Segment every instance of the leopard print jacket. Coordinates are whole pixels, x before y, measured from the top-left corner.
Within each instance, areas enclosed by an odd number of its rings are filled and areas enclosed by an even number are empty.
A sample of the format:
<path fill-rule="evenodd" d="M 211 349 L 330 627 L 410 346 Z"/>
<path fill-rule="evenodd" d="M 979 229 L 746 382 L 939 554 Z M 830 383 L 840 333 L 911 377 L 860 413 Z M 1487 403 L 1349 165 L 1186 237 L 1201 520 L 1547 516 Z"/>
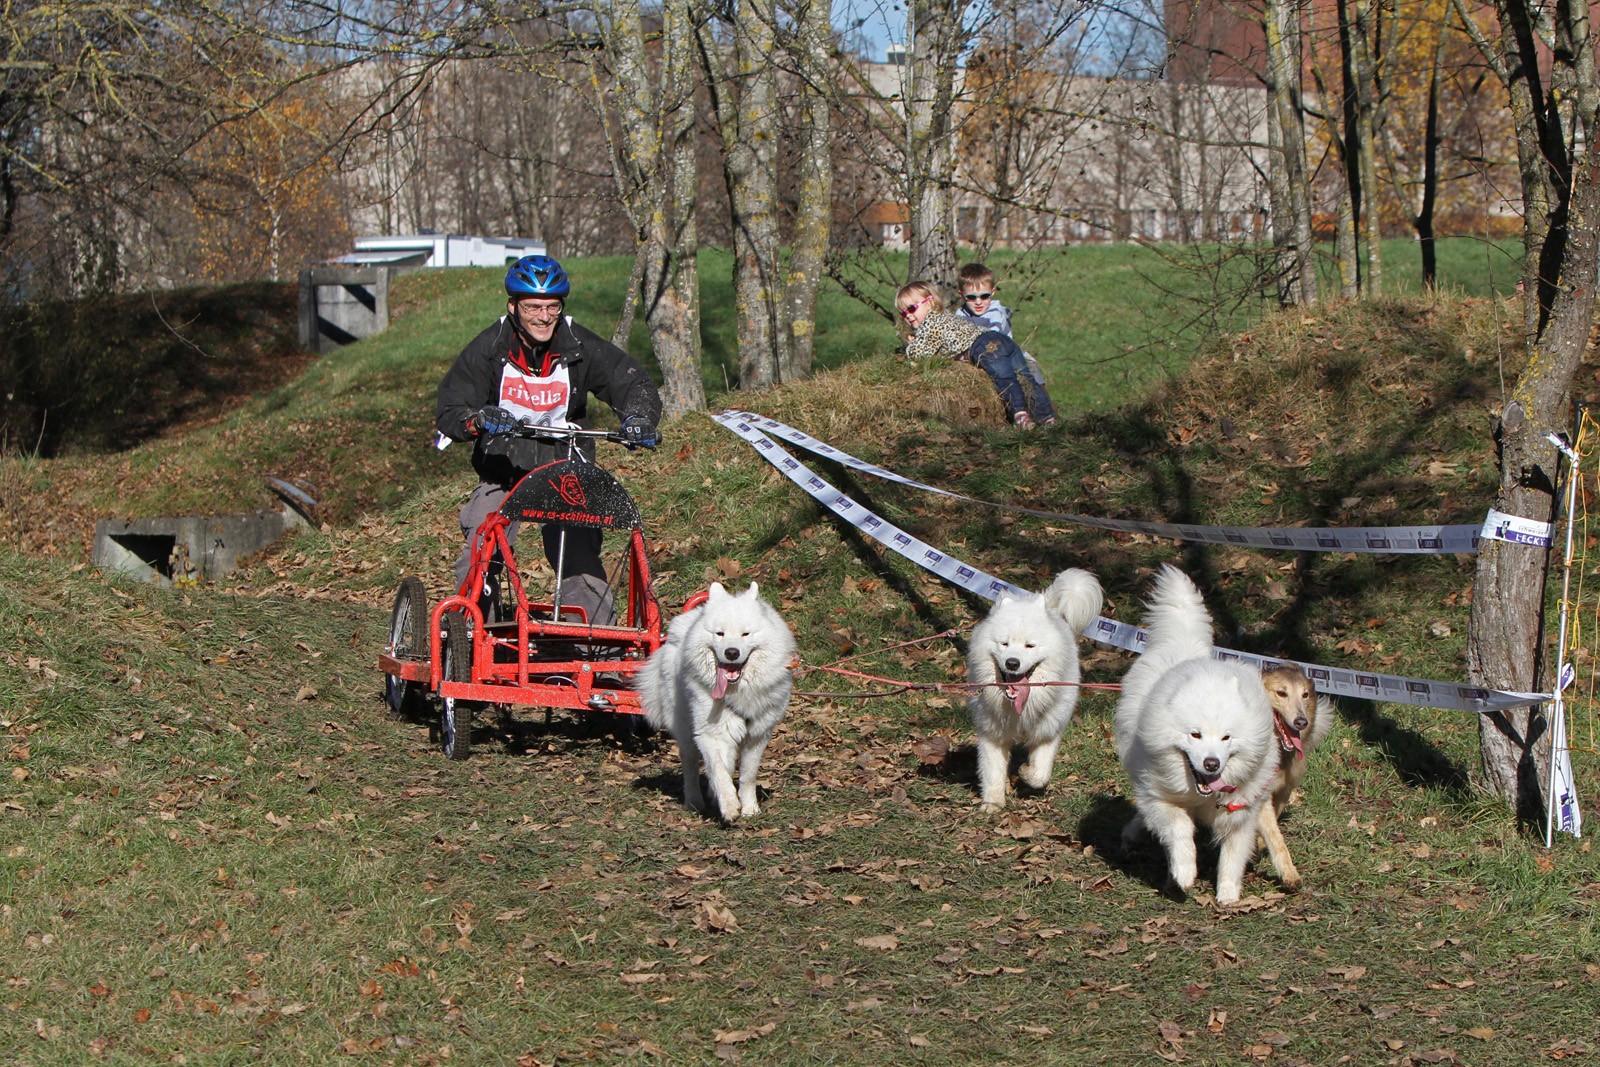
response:
<path fill-rule="evenodd" d="M 935 312 L 926 316 L 906 345 L 906 357 L 913 359 L 945 358 L 966 359 L 973 343 L 986 329 L 951 312 Z"/>

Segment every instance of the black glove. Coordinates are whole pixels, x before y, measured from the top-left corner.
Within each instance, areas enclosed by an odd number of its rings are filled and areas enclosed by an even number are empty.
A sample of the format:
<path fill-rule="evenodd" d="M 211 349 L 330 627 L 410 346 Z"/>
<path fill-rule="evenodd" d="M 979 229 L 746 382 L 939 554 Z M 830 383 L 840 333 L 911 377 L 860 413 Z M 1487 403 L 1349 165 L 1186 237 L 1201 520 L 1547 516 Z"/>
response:
<path fill-rule="evenodd" d="M 478 432 L 490 435 L 506 433 L 516 428 L 520 422 L 513 413 L 499 406 L 486 405 L 473 414 L 469 420 L 469 426 Z"/>
<path fill-rule="evenodd" d="M 637 447 L 655 449 L 659 441 L 657 427 L 644 415 L 630 415 L 622 422 L 621 431 L 625 439 L 625 444 L 630 450 Z"/>

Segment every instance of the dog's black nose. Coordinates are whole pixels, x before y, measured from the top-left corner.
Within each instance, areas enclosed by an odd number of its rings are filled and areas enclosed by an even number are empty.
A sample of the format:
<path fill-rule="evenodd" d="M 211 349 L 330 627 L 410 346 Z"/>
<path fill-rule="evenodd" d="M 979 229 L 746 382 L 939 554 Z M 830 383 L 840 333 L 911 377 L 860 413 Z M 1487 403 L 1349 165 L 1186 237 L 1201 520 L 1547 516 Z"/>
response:
<path fill-rule="evenodd" d="M 1005 670 L 1009 673 L 1018 673 L 1020 666 L 1020 660 L 1015 657 L 1010 657 L 1005 660 L 1004 665 Z"/>
<path fill-rule="evenodd" d="M 1203 762 L 1203 768 L 1206 773 L 1211 774 L 1217 773 L 1221 765 L 1221 761 L 1214 757 L 1208 757 Z"/>
<path fill-rule="evenodd" d="M 1304 716 L 1300 716 L 1295 719 L 1292 725 L 1295 732 L 1303 732 L 1310 726 L 1309 719 Z"/>
<path fill-rule="evenodd" d="M 735 663 L 740 661 L 741 657 L 740 649 L 736 647 L 728 647 L 723 652 L 723 658 L 730 663 Z"/>

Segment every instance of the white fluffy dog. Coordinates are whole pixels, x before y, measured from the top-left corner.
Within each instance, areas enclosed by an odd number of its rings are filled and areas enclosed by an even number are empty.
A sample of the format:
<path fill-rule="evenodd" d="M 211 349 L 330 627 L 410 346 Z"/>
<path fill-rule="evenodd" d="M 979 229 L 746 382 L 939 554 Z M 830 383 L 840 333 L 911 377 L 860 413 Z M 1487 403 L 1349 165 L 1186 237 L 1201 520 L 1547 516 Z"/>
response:
<path fill-rule="evenodd" d="M 758 813 L 757 780 L 763 753 L 790 700 L 796 645 L 790 629 L 778 612 L 762 598 L 754 581 L 741 595 L 729 594 L 720 583 L 711 584 L 706 601 L 672 620 L 665 640 L 637 675 L 641 702 L 651 725 L 675 737 L 682 762 L 685 806 L 695 810 L 706 810 L 699 780 L 702 760 L 720 818 L 729 823 Z"/>
<path fill-rule="evenodd" d="M 1169 884 L 1182 894 L 1191 890 L 1197 875 L 1195 823 L 1205 823 L 1220 846 L 1216 898 L 1219 905 L 1238 902 L 1244 873 L 1254 851 L 1261 808 L 1269 803 L 1279 764 L 1271 708 L 1259 669 L 1213 659 L 1213 623 L 1197 588 L 1181 570 L 1163 565 L 1148 605 L 1146 649 L 1126 674 L 1115 720 L 1117 752 L 1130 778 L 1138 812 L 1122 831 L 1125 844 L 1145 830 L 1152 832 L 1168 853 Z"/>
<path fill-rule="evenodd" d="M 968 681 L 981 686 L 968 698 L 977 738 L 980 811 L 990 815 L 1004 809 L 1009 759 L 1014 746 L 1022 746 L 1027 754 L 1019 774 L 1024 783 L 1039 790 L 1049 783 L 1056 754 L 1079 697 L 1080 668 L 1077 647 L 1078 635 L 1096 619 L 1103 602 L 1102 589 L 1093 575 L 1075 567 L 1061 573 L 1041 596 L 1002 594 L 984 620 L 972 632 L 967 659 Z"/>

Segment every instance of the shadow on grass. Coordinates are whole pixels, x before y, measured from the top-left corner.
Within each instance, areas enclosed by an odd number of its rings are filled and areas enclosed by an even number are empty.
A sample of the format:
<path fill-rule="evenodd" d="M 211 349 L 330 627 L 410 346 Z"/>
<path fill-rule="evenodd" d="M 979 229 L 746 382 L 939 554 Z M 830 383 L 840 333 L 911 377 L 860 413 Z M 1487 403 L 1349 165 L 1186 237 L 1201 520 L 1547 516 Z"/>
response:
<path fill-rule="evenodd" d="M 939 762 L 920 765 L 915 772 L 920 776 L 947 786 L 960 788 L 968 793 L 973 804 L 977 805 L 980 795 L 980 786 L 977 775 L 977 744 L 967 744 L 952 748 Z M 1021 781 L 1018 775 L 1027 755 L 1026 750 L 1019 746 L 1011 753 L 1008 763 L 1008 797 L 1017 800 L 1026 800 L 1047 795 L 1051 790 L 1050 783 L 1042 788 L 1034 788 Z"/>
<path fill-rule="evenodd" d="M 1383 752 L 1403 782 L 1410 786 L 1447 791 L 1455 800 L 1465 800 L 1471 797 L 1470 777 L 1466 768 L 1443 754 L 1418 733 L 1379 713 L 1371 701 L 1345 700 L 1339 706 L 1341 716 L 1355 727 L 1363 742 Z"/>
<path fill-rule="evenodd" d="M 1134 804 L 1125 797 L 1102 797 L 1097 799 L 1079 822 L 1077 834 L 1113 870 L 1126 877 L 1142 882 L 1158 894 L 1172 900 L 1183 900 L 1187 897 L 1169 885 L 1167 857 L 1161 843 L 1147 832 L 1125 847 L 1122 841 L 1122 830 L 1136 810 Z M 1197 879 L 1191 893 L 1214 893 L 1218 859 L 1218 848 L 1205 827 L 1197 829 Z M 1264 853 L 1258 853 L 1250 867 L 1276 884 L 1276 875 L 1266 863 Z"/>
<path fill-rule="evenodd" d="M 84 451 L 120 451 L 195 421 L 211 420 L 252 397 L 293 382 L 316 356 L 298 344 L 296 309 L 297 287 L 292 283 L 251 283 L 134 294 L 103 294 L 82 302 L 47 302 L 9 307 L 0 312 L 0 379 L 8 383 L 0 401 L 0 451 L 8 445 L 49 458 L 68 448 Z"/>
<path fill-rule="evenodd" d="M 475 708 L 471 740 L 472 749 L 535 759 L 541 756 L 593 760 L 596 753 L 616 751 L 630 757 L 658 756 L 663 751 L 672 751 L 670 737 L 652 730 L 640 715 L 602 712 L 568 712 L 564 710 L 527 708 L 516 709 L 481 706 Z M 435 745 L 439 742 L 439 709 L 437 703 L 423 700 L 407 705 L 404 714 L 394 717 L 397 721 L 427 729 L 429 743 Z"/>
<path fill-rule="evenodd" d="M 1143 883 L 1158 893 L 1166 894 L 1167 870 L 1166 857 L 1159 844 L 1148 839 L 1135 843 L 1131 848 L 1124 848 L 1121 838 L 1123 828 L 1135 813 L 1135 805 L 1123 796 L 1102 796 L 1096 798 L 1077 825 L 1076 836 L 1087 846 L 1092 846 L 1097 857 L 1119 874 Z M 1202 866 L 1208 861 L 1202 852 L 1201 861 Z"/>

